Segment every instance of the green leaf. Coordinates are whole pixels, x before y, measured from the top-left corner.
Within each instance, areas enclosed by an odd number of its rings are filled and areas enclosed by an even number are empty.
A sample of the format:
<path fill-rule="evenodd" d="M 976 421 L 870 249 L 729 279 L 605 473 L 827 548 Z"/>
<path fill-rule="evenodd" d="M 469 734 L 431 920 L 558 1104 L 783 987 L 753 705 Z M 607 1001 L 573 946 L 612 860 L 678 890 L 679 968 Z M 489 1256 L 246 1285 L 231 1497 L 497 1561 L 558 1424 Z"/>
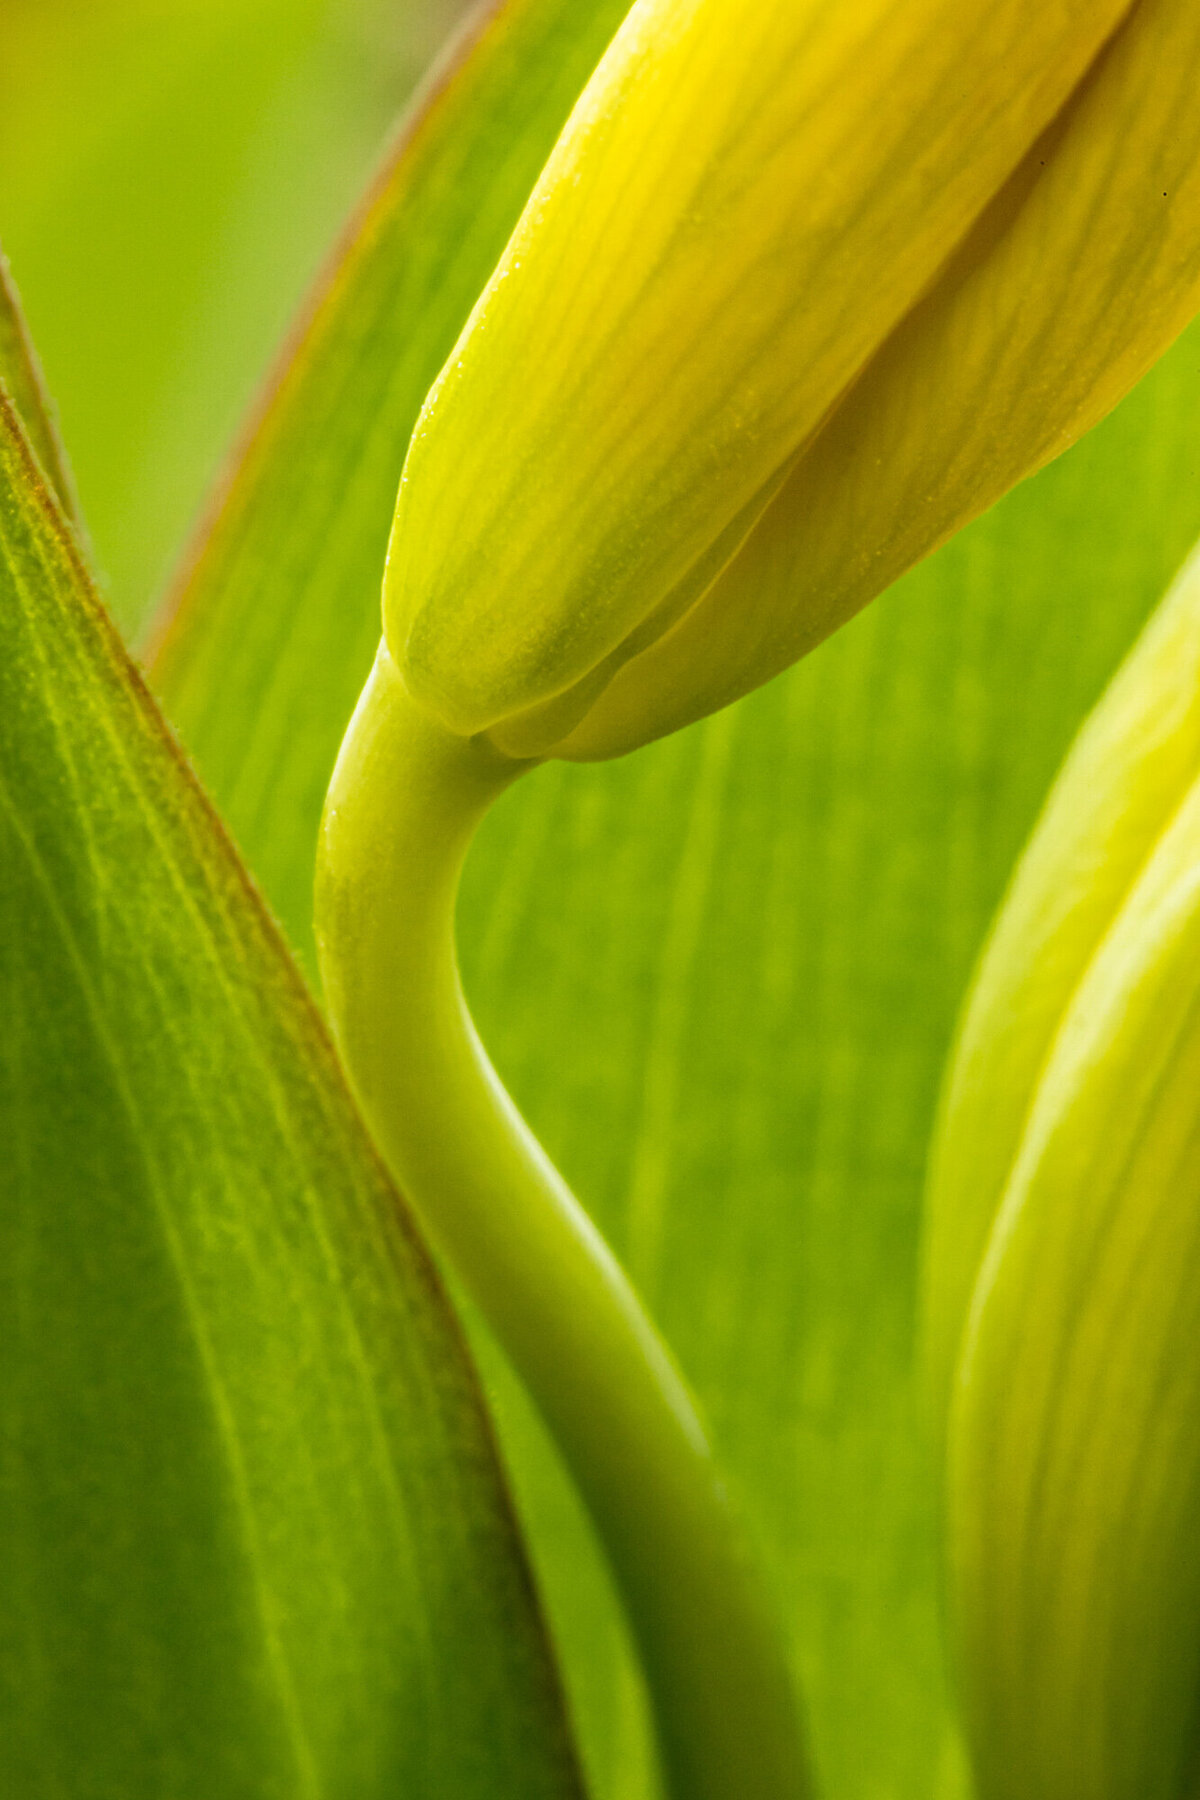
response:
<path fill-rule="evenodd" d="M 77 503 L 72 480 L 34 348 L 28 334 L 6 258 L 0 250 L 0 381 L 8 392 L 44 475 L 48 478 L 64 511 L 78 524 Z"/>
<path fill-rule="evenodd" d="M 971 962 L 1011 865 L 1071 736 L 1200 527 L 1200 341 L 1194 331 L 1100 430 L 955 541 L 790 675 L 728 713 L 612 767 L 541 769 L 498 805 L 469 864 L 461 919 L 466 980 L 484 1036 L 524 1111 L 632 1269 L 701 1394 L 760 1537 L 810 1698 L 823 1792 L 832 1800 L 950 1800 L 966 1791 L 942 1674 L 934 1491 L 923 1448 L 911 1364 L 922 1175 L 940 1069 Z M 472 53 L 416 122 L 328 284 L 195 561 L 157 669 L 170 706 L 293 937 L 307 943 L 312 844 L 329 765 L 376 640 L 382 555 L 408 426 L 548 148 L 551 132 L 620 9 L 523 0 L 492 13 Z M 642 1800 L 649 1783 L 636 1683 L 581 1515 L 518 1391 L 495 1358 L 488 1365 L 505 1441 L 565 1656 L 590 1762 L 604 1800 Z"/>
<path fill-rule="evenodd" d="M 0 403 L 0 1018 L 0 1326 L 6 1382 L 0 1420 L 0 1753 L 6 1790 L 27 1800 L 392 1798 L 399 1794 L 565 1800 L 580 1793 L 554 1675 L 473 1377 L 434 1274 L 356 1119 L 322 1030 L 265 914 L 88 587 L 77 553 L 5 400 Z"/>

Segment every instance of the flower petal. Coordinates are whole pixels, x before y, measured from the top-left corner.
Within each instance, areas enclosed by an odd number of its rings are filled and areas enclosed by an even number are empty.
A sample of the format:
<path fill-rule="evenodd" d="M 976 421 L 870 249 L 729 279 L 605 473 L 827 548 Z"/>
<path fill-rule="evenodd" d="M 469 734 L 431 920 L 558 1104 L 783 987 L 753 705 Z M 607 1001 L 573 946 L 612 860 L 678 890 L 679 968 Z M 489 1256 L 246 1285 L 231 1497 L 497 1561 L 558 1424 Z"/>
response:
<path fill-rule="evenodd" d="M 1129 0 L 1062 0 L 1032 8 L 1023 0 L 876 0 L 834 7 L 821 0 L 638 0 L 576 108 L 499 266 L 424 407 L 405 466 L 385 586 L 385 624 L 391 650 L 413 692 L 455 729 L 472 733 L 564 691 L 619 645 L 779 470 L 906 312 L 1080 80 Z"/>
<path fill-rule="evenodd" d="M 1047 1066 L 982 1268 L 957 1378 L 950 1433 L 952 1599 L 979 1800 L 1174 1800 L 1187 1790 L 1200 1664 L 1200 1130 L 1200 782 L 1192 788 L 1088 970 Z"/>
<path fill-rule="evenodd" d="M 674 629 L 622 670 L 581 727 L 554 753 L 582 759 L 616 755 L 717 709 L 789 666 L 943 540 L 1096 424 L 1166 349 L 1200 306 L 1200 109 L 1194 101 L 1200 54 L 1200 14 L 1192 0 L 1143 0 L 1078 92 L 923 302 L 906 319 L 832 416 L 724 574 Z"/>
<path fill-rule="evenodd" d="M 1153 617 L 1078 736 L 1016 871 L 972 985 L 949 1070 L 930 1162 L 922 1302 L 925 1361 L 937 1434 L 941 1433 L 967 1311 L 988 1237 L 1013 1166 L 1039 1078 L 1072 996 L 1183 795 L 1200 773 L 1200 559 L 1196 554 Z"/>

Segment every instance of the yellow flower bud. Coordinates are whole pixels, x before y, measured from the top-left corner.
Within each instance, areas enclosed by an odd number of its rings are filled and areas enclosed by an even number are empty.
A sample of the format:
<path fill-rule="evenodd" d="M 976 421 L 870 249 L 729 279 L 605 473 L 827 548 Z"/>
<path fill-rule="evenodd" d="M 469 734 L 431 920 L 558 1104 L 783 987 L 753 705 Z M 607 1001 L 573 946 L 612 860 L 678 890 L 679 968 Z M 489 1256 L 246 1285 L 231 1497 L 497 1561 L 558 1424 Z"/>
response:
<path fill-rule="evenodd" d="M 410 692 L 458 733 L 487 731 L 510 753 L 608 754 L 681 723 L 773 673 L 867 597 L 860 568 L 890 580 L 899 537 L 909 559 L 1080 430 L 1101 380 L 1106 406 L 1159 351 L 1196 303 L 1200 268 L 1199 130 L 1171 85 L 1198 67 L 1199 42 L 1140 96 L 1125 80 L 1125 110 L 1103 123 L 1088 96 L 1124 43 L 1169 15 L 1182 42 L 1184 5 L 1122 0 L 858 0 L 850 7 L 805 0 L 638 0 L 576 107 L 503 257 L 422 411 L 405 466 L 385 582 L 385 636 Z M 1158 205 L 1170 228 L 1147 222 L 1145 182 L 1117 183 L 1124 201 L 1081 279 L 1103 283 L 1114 310 L 1103 343 L 1080 345 L 1081 369 L 1042 345 L 1092 202 L 1125 157 L 1145 176 L 1159 150 L 1189 189 Z M 1041 404 L 972 469 L 940 412 L 975 429 L 974 399 L 998 339 L 974 266 L 995 252 L 1001 261 L 999 314 L 1020 294 L 1027 307 L 1007 383 L 1035 380 Z M 825 518 L 796 517 L 814 458 L 893 348 L 920 339 L 878 400 L 867 443 L 857 443 L 859 491 Z M 1052 196 L 1010 256 L 1007 241 L 1061 157 L 1091 182 L 1055 240 Z M 786 565 L 744 641 L 732 616 L 744 606 L 735 569 L 765 555 L 774 569 L 781 537 Z M 906 501 L 949 462 L 939 518 L 913 535 Z M 912 393 L 927 369 L 921 318 L 947 283 L 954 298 L 935 315 L 936 386 Z M 862 491 L 895 456 L 878 521 L 861 540 Z M 807 584 L 808 545 L 829 539 L 815 599 Z M 1137 267 L 1109 270 L 1132 244 Z M 1039 288 L 1049 268 L 1052 294 L 1044 314 Z"/>
<path fill-rule="evenodd" d="M 946 1080 L 930 1163 L 924 1262 L 923 1323 L 927 1371 L 935 1420 L 944 1416 L 971 1294 L 1047 1057 L 1075 991 L 1148 857 L 1200 768 L 1200 559 L 1191 559 L 1076 739 L 1013 877 L 972 983 Z"/>
<path fill-rule="evenodd" d="M 1184 1800 L 1200 1680 L 1200 868 L 1200 791 L 1196 787 L 1168 832 L 1080 987 L 1042 1081 L 977 1286 L 957 1382 L 950 1440 L 950 1525 L 956 1613 L 982 1800 Z"/>
<path fill-rule="evenodd" d="M 947 1449 L 950 1600 L 979 1800 L 1183 1800 L 1190 1791 L 1200 1673 L 1200 803 L 1200 558 L 1169 596 L 1077 741 L 1019 868 L 980 968 L 948 1082 L 932 1180 L 926 1320 L 939 1395 L 950 1402 Z"/>
<path fill-rule="evenodd" d="M 1200 11 L 1191 0 L 1143 0 L 918 305 L 898 325 L 798 461 L 741 551 L 669 634 L 625 665 L 577 731 L 554 753 L 584 759 L 616 755 L 716 710 L 790 666 L 915 563 L 1099 422 L 1172 343 L 1200 305 Z"/>

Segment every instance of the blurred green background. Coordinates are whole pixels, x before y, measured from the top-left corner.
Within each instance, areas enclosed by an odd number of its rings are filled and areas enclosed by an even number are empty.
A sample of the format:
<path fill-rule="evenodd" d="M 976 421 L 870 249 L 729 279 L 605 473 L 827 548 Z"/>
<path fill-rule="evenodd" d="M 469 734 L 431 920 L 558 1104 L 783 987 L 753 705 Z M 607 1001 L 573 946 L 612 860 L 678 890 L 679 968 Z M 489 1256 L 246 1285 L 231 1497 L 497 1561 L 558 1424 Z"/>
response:
<path fill-rule="evenodd" d="M 110 604 L 126 629 L 134 632 L 169 570 L 216 470 L 300 302 L 415 85 L 463 10 L 462 0 L 4 0 L 0 7 L 0 231 L 58 410 Z"/>

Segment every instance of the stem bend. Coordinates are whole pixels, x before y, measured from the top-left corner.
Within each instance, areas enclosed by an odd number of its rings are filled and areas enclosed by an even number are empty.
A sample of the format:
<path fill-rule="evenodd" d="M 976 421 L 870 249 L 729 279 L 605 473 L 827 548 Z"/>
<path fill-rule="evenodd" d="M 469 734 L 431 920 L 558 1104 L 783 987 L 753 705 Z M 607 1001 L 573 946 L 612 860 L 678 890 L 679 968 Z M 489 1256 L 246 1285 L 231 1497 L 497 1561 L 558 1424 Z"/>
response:
<path fill-rule="evenodd" d="M 625 1274 L 520 1118 L 478 1040 L 463 997 L 455 954 L 454 915 L 460 872 L 475 829 L 491 802 L 525 769 L 480 741 L 458 738 L 416 708 L 382 645 L 336 764 L 323 822 L 317 884 L 317 936 L 326 995 L 340 1047 L 377 1141 L 436 1244 L 471 1290 L 539 1405 L 574 1473 L 614 1566 L 647 1673 L 672 1800 L 800 1800 L 810 1792 L 794 1692 L 775 1622 L 744 1548 L 694 1400 Z"/>

